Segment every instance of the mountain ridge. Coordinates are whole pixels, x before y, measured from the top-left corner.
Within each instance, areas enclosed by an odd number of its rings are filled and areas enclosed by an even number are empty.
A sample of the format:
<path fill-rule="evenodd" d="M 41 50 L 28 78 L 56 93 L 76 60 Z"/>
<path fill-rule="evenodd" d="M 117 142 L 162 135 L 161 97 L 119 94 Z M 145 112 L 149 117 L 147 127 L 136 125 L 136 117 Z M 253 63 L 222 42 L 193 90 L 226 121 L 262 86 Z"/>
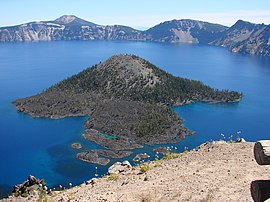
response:
<path fill-rule="evenodd" d="M 38 41 L 78 40 L 123 40 L 146 41 L 173 43 L 199 43 L 220 46 L 228 48 L 232 52 L 255 55 L 270 56 L 270 25 L 250 23 L 239 19 L 233 26 L 229 27 L 217 24 L 195 20 L 186 19 L 166 21 L 154 26 L 145 31 L 141 31 L 128 26 L 120 25 L 100 25 L 84 20 L 73 15 L 64 15 L 55 20 L 49 21 L 32 22 L 10 27 L 4 27 L 0 28 L 0 42 L 15 42 Z"/>
<path fill-rule="evenodd" d="M 223 36 L 210 43 L 212 45 L 222 46 L 228 48 L 233 52 L 237 52 L 246 54 L 270 56 L 270 25 L 260 24 L 256 24 L 241 20 L 238 20 L 234 25 L 225 31 Z"/>

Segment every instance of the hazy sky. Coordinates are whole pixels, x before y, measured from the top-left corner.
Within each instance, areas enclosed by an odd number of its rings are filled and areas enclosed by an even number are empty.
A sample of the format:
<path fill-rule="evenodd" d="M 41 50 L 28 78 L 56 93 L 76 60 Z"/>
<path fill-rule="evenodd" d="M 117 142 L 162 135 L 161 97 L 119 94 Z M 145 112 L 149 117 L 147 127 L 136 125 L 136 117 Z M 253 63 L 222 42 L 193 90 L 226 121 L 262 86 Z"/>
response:
<path fill-rule="evenodd" d="M 228 25 L 232 25 L 239 19 L 250 21 L 256 23 L 261 23 L 270 24 L 270 0 L 130 0 L 70 0 L 1 0 L 0 15 L 0 26 L 14 25 L 32 21 L 50 20 L 55 19 L 65 14 L 72 14 L 84 19 L 98 24 L 107 25 L 118 24 L 131 26 L 137 28 L 150 27 L 167 20 L 178 19 L 192 19 L 206 21 Z"/>

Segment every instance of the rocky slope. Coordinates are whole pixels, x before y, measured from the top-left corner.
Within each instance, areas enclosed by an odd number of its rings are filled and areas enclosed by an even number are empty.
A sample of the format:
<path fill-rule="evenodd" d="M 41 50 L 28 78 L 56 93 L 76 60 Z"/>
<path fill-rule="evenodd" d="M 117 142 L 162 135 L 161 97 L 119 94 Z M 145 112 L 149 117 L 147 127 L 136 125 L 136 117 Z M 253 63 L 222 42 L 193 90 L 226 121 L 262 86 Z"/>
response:
<path fill-rule="evenodd" d="M 199 21 L 186 19 L 184 20 L 175 20 L 164 22 L 151 28 L 145 32 L 147 39 L 151 41 L 162 42 L 169 42 L 174 43 L 178 42 L 185 43 L 198 43 L 207 44 L 212 41 L 221 36 L 223 32 L 228 28 L 219 24 L 215 24 Z"/>
<path fill-rule="evenodd" d="M 216 142 L 203 144 L 199 148 L 183 154 L 172 159 L 165 159 L 136 166 L 131 170 L 122 173 L 118 175 L 113 175 L 97 179 L 89 180 L 89 182 L 65 191 L 56 191 L 46 195 L 39 196 L 38 194 L 26 197 L 11 198 L 2 200 L 3 202 L 14 201 L 22 202 L 29 201 L 36 201 L 39 199 L 46 199 L 49 201 L 78 201 L 82 202 L 86 201 L 97 202 L 103 201 L 118 202 L 143 202 L 147 201 L 160 202 L 170 201 L 174 202 L 179 201 L 209 201 L 213 202 L 228 201 L 236 202 L 239 201 L 253 201 L 250 192 L 250 187 L 252 182 L 258 180 L 269 180 L 270 166 L 259 166 L 254 159 L 253 154 L 253 149 L 254 143 L 226 143 L 222 142 Z M 140 175 L 142 170 L 146 170 L 146 166 L 149 170 Z"/>
<path fill-rule="evenodd" d="M 224 32 L 223 36 L 210 43 L 211 44 L 225 47 L 229 48 L 232 52 L 237 52 L 246 54 L 259 55 L 270 56 L 270 25 L 259 24 L 255 24 L 251 23 L 240 20 L 230 28 Z"/>
<path fill-rule="evenodd" d="M 174 143 L 179 141 L 192 132 L 182 126 L 183 120 L 174 113 L 169 106 L 188 103 L 196 101 L 213 102 L 235 102 L 241 100 L 241 94 L 236 92 L 215 90 L 205 85 L 200 82 L 181 78 L 169 74 L 143 59 L 133 55 L 115 55 L 104 62 L 86 69 L 78 74 L 64 80 L 51 87 L 40 94 L 26 98 L 18 99 L 14 103 L 20 112 L 27 113 L 34 117 L 41 117 L 60 118 L 70 116 L 91 116 L 91 119 L 87 120 L 85 124 L 86 130 L 84 137 L 88 140 L 93 141 L 111 150 L 119 150 L 139 148 L 141 144 L 149 144 Z"/>

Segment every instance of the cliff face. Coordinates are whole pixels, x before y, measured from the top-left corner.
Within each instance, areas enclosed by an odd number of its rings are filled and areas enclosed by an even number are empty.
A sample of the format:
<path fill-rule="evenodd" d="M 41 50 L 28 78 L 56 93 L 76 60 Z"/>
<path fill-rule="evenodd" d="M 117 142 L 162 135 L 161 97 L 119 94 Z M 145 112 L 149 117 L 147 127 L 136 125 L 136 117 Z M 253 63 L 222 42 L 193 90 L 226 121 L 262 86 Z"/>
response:
<path fill-rule="evenodd" d="M 254 24 L 240 20 L 236 24 L 229 28 L 225 26 L 199 21 L 184 19 L 186 20 L 175 20 L 164 22 L 145 31 L 136 30 L 130 27 L 119 25 L 99 25 L 84 20 L 72 15 L 65 15 L 53 21 L 33 22 L 11 27 L 4 27 L 0 28 L 0 42 L 13 42 L 36 41 L 76 40 L 132 40 L 177 43 L 197 43 L 221 46 L 228 48 L 233 52 L 237 52 L 247 54 L 270 56 L 270 25 L 258 24 Z"/>
<path fill-rule="evenodd" d="M 268 56 L 270 55 L 270 25 L 258 24 L 254 24 L 240 20 L 230 28 L 224 32 L 223 36 L 210 43 L 211 44 L 225 47 L 229 48 L 232 52 L 237 52 L 247 54 L 259 55 Z"/>
<path fill-rule="evenodd" d="M 54 21 L 34 22 L 29 23 L 11 27 L 6 27 L 0 28 L 0 42 L 12 42 L 35 41 L 44 41 L 67 40 L 130 40 L 135 40 L 139 38 L 140 31 L 133 29 L 129 27 L 117 25 L 111 26 L 101 26 L 81 19 L 74 16 L 62 16 Z"/>
<path fill-rule="evenodd" d="M 206 44 L 212 41 L 221 35 L 223 31 L 224 31 L 228 28 L 221 25 L 204 22 L 200 21 L 190 20 L 171 20 L 173 21 L 168 21 L 160 24 L 146 31 L 147 39 L 152 41 L 163 42 L 171 42 L 194 43 L 201 43 Z"/>

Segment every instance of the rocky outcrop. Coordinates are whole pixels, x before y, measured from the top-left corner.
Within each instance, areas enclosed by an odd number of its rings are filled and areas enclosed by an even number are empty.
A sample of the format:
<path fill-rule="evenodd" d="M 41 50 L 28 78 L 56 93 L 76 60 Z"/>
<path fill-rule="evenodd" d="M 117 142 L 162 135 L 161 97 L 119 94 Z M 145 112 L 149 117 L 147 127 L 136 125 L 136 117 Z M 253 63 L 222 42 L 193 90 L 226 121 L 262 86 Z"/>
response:
<path fill-rule="evenodd" d="M 132 168 L 131 164 L 127 161 L 123 161 L 121 164 L 121 162 L 117 162 L 115 163 L 110 167 L 109 167 L 108 172 L 109 176 L 111 174 L 119 174 L 123 172 L 131 170 Z"/>
<path fill-rule="evenodd" d="M 13 195 L 17 197 L 20 196 L 24 197 L 28 197 L 30 195 L 35 195 L 43 191 L 46 192 L 47 190 L 46 184 L 44 180 L 40 180 L 31 175 L 30 175 L 26 181 L 21 184 L 15 185 L 13 189 L 12 194 Z"/>

